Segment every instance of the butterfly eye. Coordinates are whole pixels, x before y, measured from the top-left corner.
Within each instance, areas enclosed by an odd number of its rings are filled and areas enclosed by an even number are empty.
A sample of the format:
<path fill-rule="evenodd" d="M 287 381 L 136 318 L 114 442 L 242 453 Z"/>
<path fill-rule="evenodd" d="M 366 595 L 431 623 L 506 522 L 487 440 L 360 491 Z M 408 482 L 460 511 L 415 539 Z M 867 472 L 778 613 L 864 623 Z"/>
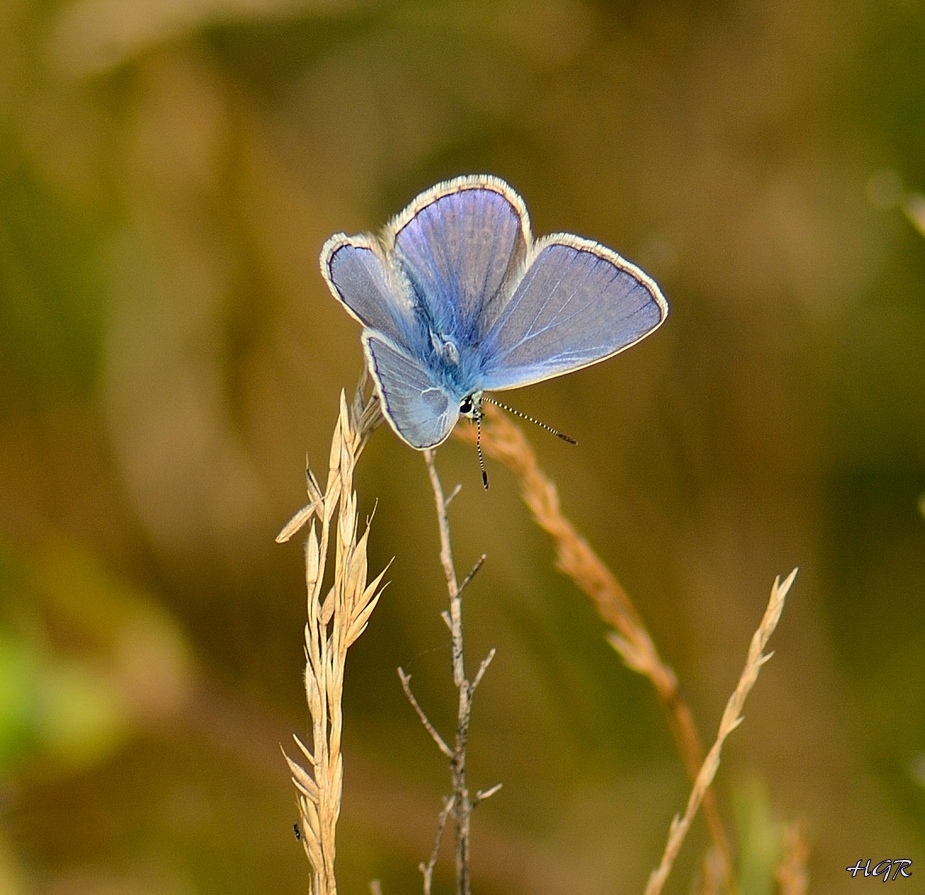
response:
<path fill-rule="evenodd" d="M 459 411 L 461 415 L 477 420 L 481 419 L 482 413 L 482 396 L 480 391 L 469 395 L 462 399 L 459 406 Z"/>

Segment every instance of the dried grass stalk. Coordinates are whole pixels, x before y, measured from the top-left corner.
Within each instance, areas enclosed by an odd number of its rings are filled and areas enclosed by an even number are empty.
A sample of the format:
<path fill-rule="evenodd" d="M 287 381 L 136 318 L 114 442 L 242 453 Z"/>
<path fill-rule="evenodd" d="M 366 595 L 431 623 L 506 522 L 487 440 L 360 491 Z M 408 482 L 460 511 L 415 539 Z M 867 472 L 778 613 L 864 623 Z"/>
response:
<path fill-rule="evenodd" d="M 719 767 L 721 750 L 726 738 L 743 721 L 742 710 L 746 699 L 756 681 L 761 668 L 772 654 L 763 651 L 778 622 L 783 609 L 786 596 L 798 572 L 795 568 L 783 582 L 776 578 L 771 591 L 769 602 L 761 622 L 751 641 L 745 665 L 735 690 L 728 701 L 722 717 L 716 739 L 697 775 L 683 816 L 673 818 L 665 849 L 659 867 L 651 874 L 644 895 L 659 895 L 668 876 L 695 815 Z"/>
<path fill-rule="evenodd" d="M 518 478 L 523 498 L 538 524 L 553 538 L 556 546 L 556 564 L 589 598 L 604 623 L 611 629 L 608 638 L 627 666 L 650 679 L 662 706 L 690 780 L 695 780 L 703 759 L 704 750 L 691 712 L 681 693 L 674 671 L 661 657 L 630 597 L 613 574 L 562 512 L 556 488 L 540 467 L 532 448 L 519 427 L 492 405 L 487 405 L 481 432 L 483 453 L 508 467 Z M 703 797 L 703 809 L 713 844 L 722 866 L 722 875 L 729 893 L 736 891 L 730 848 L 711 790 Z M 464 441 L 475 442 L 475 427 L 458 426 L 455 431 Z"/>
<path fill-rule="evenodd" d="M 780 895 L 805 895 L 808 890 L 808 871 L 807 867 L 810 849 L 806 839 L 805 831 L 801 822 L 797 821 L 787 829 L 784 839 L 784 853 L 781 862 L 776 871 L 775 876 L 779 886 Z"/>
<path fill-rule="evenodd" d="M 360 534 L 353 481 L 356 462 L 370 433 L 381 419 L 377 399 L 364 400 L 362 381 L 350 406 L 342 392 L 339 418 L 332 437 L 327 484 L 323 492 L 314 474 L 307 469 L 308 505 L 297 513 L 276 539 L 285 542 L 306 524 L 310 524 L 305 550 L 308 619 L 305 630 L 305 691 L 312 724 L 311 746 L 294 737 L 301 755 L 298 761 L 286 756 L 298 797 L 302 842 L 313 869 L 312 895 L 335 895 L 335 830 L 341 804 L 343 769 L 341 749 L 343 680 L 347 650 L 362 633 L 380 596 L 384 570 L 368 582 L 367 545 L 369 522 Z M 325 582 L 332 533 L 333 537 L 333 581 L 326 591 Z"/>

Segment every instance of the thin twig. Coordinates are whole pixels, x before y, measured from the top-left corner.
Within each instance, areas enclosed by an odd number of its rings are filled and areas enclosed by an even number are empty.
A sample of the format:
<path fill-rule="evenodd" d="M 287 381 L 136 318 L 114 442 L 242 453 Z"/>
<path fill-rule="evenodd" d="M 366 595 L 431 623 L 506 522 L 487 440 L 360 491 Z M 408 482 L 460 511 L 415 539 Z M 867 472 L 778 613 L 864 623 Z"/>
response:
<path fill-rule="evenodd" d="M 408 675 L 399 667 L 398 672 L 405 695 L 411 704 L 425 728 L 439 748 L 442 753 L 452 760 L 454 754 L 452 749 L 448 746 L 443 738 L 435 728 L 432 723 L 424 712 L 410 688 L 410 675 Z"/>
<path fill-rule="evenodd" d="M 424 881 L 423 889 L 424 895 L 431 895 L 433 874 L 437 863 L 441 843 L 447 820 L 453 810 L 454 798 L 450 797 L 445 802 L 444 807 L 440 813 L 431 854 L 427 864 L 421 863 L 418 868 L 422 873 Z"/>
<path fill-rule="evenodd" d="M 472 695 L 493 656 L 494 651 L 482 662 L 474 683 L 466 678 L 464 657 L 461 592 L 482 565 L 484 556 L 477 562 L 460 587 L 458 582 L 452 556 L 447 509 L 449 500 L 458 492 L 457 488 L 446 498 L 435 466 L 433 452 L 427 449 L 424 453 L 436 505 L 441 548 L 440 554 L 449 596 L 449 609 L 443 615 L 451 632 L 453 677 L 458 695 L 456 733 L 450 762 L 453 785 L 452 809 L 455 822 L 455 862 L 457 895 L 471 895 L 470 848 L 470 821 L 473 804 L 468 791 L 466 762 Z"/>
<path fill-rule="evenodd" d="M 502 787 L 504 785 L 500 782 L 486 790 L 479 790 L 473 800 L 473 808 L 481 802 L 489 798 L 499 791 Z"/>
<path fill-rule="evenodd" d="M 481 568 L 486 559 L 486 554 L 482 554 L 474 564 L 472 568 L 463 580 L 459 587 L 460 594 L 466 588 Z"/>
<path fill-rule="evenodd" d="M 481 681 L 484 674 L 496 654 L 495 648 L 491 648 L 487 656 L 483 659 L 475 676 L 471 684 L 470 693 L 474 693 L 476 689 Z"/>

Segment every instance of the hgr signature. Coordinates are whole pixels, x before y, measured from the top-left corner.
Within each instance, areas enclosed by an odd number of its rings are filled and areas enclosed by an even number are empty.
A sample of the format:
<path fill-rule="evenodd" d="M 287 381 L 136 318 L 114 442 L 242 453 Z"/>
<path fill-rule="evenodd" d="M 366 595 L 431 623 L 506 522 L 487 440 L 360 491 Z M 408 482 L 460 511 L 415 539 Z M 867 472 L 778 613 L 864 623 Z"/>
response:
<path fill-rule="evenodd" d="M 863 871 L 863 877 L 883 877 L 883 881 L 895 881 L 898 876 L 911 877 L 911 871 L 907 872 L 907 867 L 911 867 L 912 859 L 884 859 L 871 869 L 871 859 L 867 859 L 866 863 L 859 860 L 855 865 L 846 868 L 853 878 Z"/>

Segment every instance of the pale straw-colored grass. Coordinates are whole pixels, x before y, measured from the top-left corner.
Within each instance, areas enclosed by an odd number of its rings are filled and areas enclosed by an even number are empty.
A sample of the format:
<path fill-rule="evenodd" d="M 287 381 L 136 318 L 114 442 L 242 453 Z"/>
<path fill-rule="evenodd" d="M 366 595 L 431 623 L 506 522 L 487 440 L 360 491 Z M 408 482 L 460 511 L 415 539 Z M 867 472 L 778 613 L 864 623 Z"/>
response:
<path fill-rule="evenodd" d="M 780 895 L 804 895 L 808 890 L 808 871 L 807 866 L 810 850 L 807 842 L 803 822 L 797 821 L 790 825 L 785 834 L 783 845 L 783 857 L 776 871 L 775 876 L 778 883 Z"/>
<path fill-rule="evenodd" d="M 691 712 L 681 693 L 675 673 L 661 657 L 641 617 L 628 594 L 611 571 L 563 513 L 555 485 L 541 468 L 534 452 L 519 426 L 493 406 L 487 405 L 481 429 L 481 446 L 486 455 L 500 462 L 513 472 L 520 485 L 522 497 L 538 525 L 552 537 L 556 551 L 556 564 L 586 595 L 609 630 L 608 639 L 628 667 L 649 679 L 663 708 L 678 749 L 690 779 L 695 779 L 703 759 L 703 747 Z M 729 845 L 712 792 L 706 792 L 703 802 L 704 813 L 728 890 L 733 893 L 736 887 Z M 475 427 L 458 426 L 457 437 L 472 443 L 476 437 Z"/>
<path fill-rule="evenodd" d="M 538 525 L 552 537 L 556 551 L 556 564 L 586 595 L 609 630 L 606 637 L 628 667 L 649 679 L 664 710 L 682 760 L 694 787 L 692 817 L 701 806 L 713 841 L 714 856 L 705 862 L 708 868 L 718 863 L 718 876 L 727 892 L 733 895 L 738 890 L 730 847 L 710 785 L 717 768 L 721 743 L 741 718 L 725 730 L 721 725 L 721 733 L 706 759 L 692 714 L 681 693 L 675 673 L 661 657 L 629 595 L 609 569 L 563 513 L 555 485 L 541 468 L 534 452 L 519 426 L 492 405 L 486 405 L 480 433 L 475 427 L 457 426 L 456 436 L 471 443 L 479 436 L 484 454 L 500 462 L 513 472 L 519 483 L 522 497 Z M 767 614 L 754 638 L 770 635 L 783 607 L 783 599 L 796 574 L 795 569 L 779 589 L 772 590 L 772 604 L 777 608 L 771 625 Z M 766 657 L 753 663 L 751 651 L 742 680 L 730 702 L 746 695 Z M 679 849 L 689 827 L 689 822 L 668 841 Z M 713 764 L 709 775 L 703 769 Z M 673 864 L 673 855 L 667 869 Z"/>
<path fill-rule="evenodd" d="M 310 746 L 295 737 L 301 755 L 300 762 L 286 756 L 298 794 L 301 840 L 313 869 L 311 895 L 335 895 L 335 831 L 341 805 L 343 774 L 341 739 L 343 725 L 342 702 L 345 662 L 348 649 L 363 632 L 380 596 L 383 571 L 368 581 L 367 552 L 369 522 L 360 534 L 353 481 L 357 460 L 368 436 L 380 419 L 377 400 L 364 400 L 362 382 L 351 404 L 341 393 L 340 412 L 332 440 L 327 483 L 323 492 L 313 472 L 307 470 L 308 505 L 297 513 L 276 539 L 285 542 L 307 523 L 309 527 L 305 550 L 308 619 L 305 629 L 305 691 L 312 724 Z M 334 537 L 332 583 L 326 587 L 329 547 Z"/>
<path fill-rule="evenodd" d="M 369 435 L 382 418 L 377 399 L 366 397 L 363 381 L 350 404 L 343 395 L 332 441 L 327 482 L 323 491 L 312 471 L 307 471 L 308 506 L 297 512 L 277 538 L 286 541 L 308 524 L 309 528 L 305 551 L 308 619 L 305 631 L 305 691 L 312 722 L 310 746 L 295 738 L 301 755 L 299 762 L 286 756 L 298 794 L 301 839 L 313 869 L 311 895 L 335 895 L 335 830 L 341 804 L 343 769 L 341 749 L 343 680 L 347 648 L 361 635 L 379 598 L 383 571 L 369 580 L 366 553 L 370 525 L 359 531 L 353 480 L 357 460 Z M 698 809 L 703 809 L 714 846 L 703 861 L 700 893 L 737 892 L 731 853 L 710 786 L 718 769 L 723 742 L 742 719 L 742 706 L 769 654 L 763 651 L 778 621 L 797 570 L 774 585 L 765 615 L 753 638 L 739 683 L 726 706 L 716 739 L 705 758 L 691 712 L 681 696 L 675 673 L 662 659 L 626 591 L 562 512 L 555 486 L 542 470 L 518 426 L 489 405 L 481 428 L 483 453 L 505 464 L 518 479 L 524 500 L 539 525 L 553 537 L 557 565 L 589 598 L 609 630 L 606 637 L 630 668 L 649 678 L 665 712 L 693 786 L 684 813 L 672 822 L 662 860 L 649 878 L 646 895 L 660 894 Z M 437 507 L 442 561 L 451 604 L 444 615 L 453 640 L 453 676 L 458 692 L 457 730 L 453 745 L 439 734 L 421 710 L 410 689 L 410 678 L 399 670 L 402 686 L 428 732 L 451 763 L 454 792 L 444 803 L 431 859 L 423 865 L 425 893 L 429 891 L 443 829 L 451 817 L 456 825 L 457 895 L 467 895 L 470 889 L 469 816 L 473 806 L 498 788 L 470 797 L 465 776 L 465 754 L 472 695 L 494 653 L 488 655 L 470 682 L 464 669 L 460 596 L 472 573 L 458 585 L 451 555 L 447 510 L 452 494 L 445 499 L 431 452 L 425 454 Z M 776 873 L 780 895 L 805 895 L 807 848 L 799 826 L 793 827 L 784 846 L 784 858 Z M 457 431 L 461 438 L 474 442 L 474 427 L 459 426 Z M 326 571 L 332 580 L 326 588 Z"/>
<path fill-rule="evenodd" d="M 673 819 L 661 861 L 649 878 L 644 895 L 657 895 L 661 892 L 697 811 L 719 768 L 722 747 L 727 737 L 743 720 L 742 712 L 747 697 L 757 680 L 761 668 L 772 655 L 763 651 L 776 627 L 784 607 L 786 596 L 797 574 L 795 568 L 782 583 L 777 577 L 774 583 L 766 610 L 759 626 L 752 638 L 744 668 L 734 692 L 729 699 L 721 719 L 717 736 L 697 775 L 683 815 Z"/>

